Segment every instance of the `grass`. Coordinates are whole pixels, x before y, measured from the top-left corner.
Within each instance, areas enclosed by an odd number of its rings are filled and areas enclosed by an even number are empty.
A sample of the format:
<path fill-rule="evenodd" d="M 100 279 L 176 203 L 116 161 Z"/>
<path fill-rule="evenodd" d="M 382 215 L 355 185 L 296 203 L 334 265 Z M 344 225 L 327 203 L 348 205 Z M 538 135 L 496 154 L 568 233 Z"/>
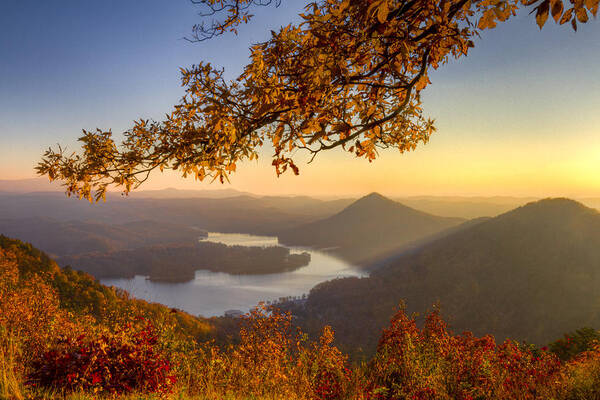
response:
<path fill-rule="evenodd" d="M 11 334 L 6 334 L 4 328 L 0 334 L 0 398 L 4 399 L 21 400 L 25 398 L 22 386 L 22 381 L 18 375 L 18 365 L 16 361 L 19 353 L 19 345 Z"/>

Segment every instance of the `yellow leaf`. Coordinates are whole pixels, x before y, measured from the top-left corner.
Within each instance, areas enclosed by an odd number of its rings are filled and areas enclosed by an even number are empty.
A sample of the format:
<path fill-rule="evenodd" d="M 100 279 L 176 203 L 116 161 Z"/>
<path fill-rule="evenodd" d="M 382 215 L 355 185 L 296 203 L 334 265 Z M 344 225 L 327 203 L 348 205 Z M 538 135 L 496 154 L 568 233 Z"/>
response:
<path fill-rule="evenodd" d="M 566 23 L 571 19 L 573 11 L 573 8 L 572 8 L 563 13 L 562 17 L 559 22 L 561 25 Z"/>
<path fill-rule="evenodd" d="M 425 88 L 430 82 L 428 77 L 426 76 L 428 75 L 423 75 L 417 82 L 415 85 L 415 89 L 418 91 L 419 91 Z"/>
<path fill-rule="evenodd" d="M 597 13 L 600 2 L 600 0 L 585 0 L 585 5 L 595 18 L 597 15 Z"/>
<path fill-rule="evenodd" d="M 382 24 L 386 22 L 388 14 L 389 14 L 389 9 L 387 1 L 383 1 L 379 8 L 378 9 L 377 15 L 378 21 Z"/>
<path fill-rule="evenodd" d="M 556 0 L 553 4 L 551 9 L 552 15 L 555 21 L 558 23 L 561 16 L 563 12 L 564 8 L 562 1 L 563 0 Z"/>
<path fill-rule="evenodd" d="M 582 7 L 577 9 L 576 12 L 577 19 L 582 23 L 586 23 L 588 21 L 588 17 L 586 9 Z"/>
<path fill-rule="evenodd" d="M 543 27 L 549 15 L 549 0 L 546 0 L 540 4 L 537 8 L 536 19 L 536 21 L 540 29 Z"/>

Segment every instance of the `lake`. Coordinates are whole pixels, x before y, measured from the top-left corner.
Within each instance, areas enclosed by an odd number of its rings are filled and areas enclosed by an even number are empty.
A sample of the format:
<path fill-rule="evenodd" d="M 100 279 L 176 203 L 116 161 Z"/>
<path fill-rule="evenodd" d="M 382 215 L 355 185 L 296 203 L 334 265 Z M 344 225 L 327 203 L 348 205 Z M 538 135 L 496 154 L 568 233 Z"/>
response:
<path fill-rule="evenodd" d="M 300 247 L 289 247 L 292 253 L 308 252 L 311 256 L 310 264 L 292 272 L 262 275 L 233 275 L 202 270 L 196 271 L 194 280 L 184 283 L 166 283 L 152 282 L 141 276 L 137 276 L 133 279 L 102 279 L 100 283 L 119 287 L 131 293 L 134 297 L 180 309 L 192 314 L 209 317 L 222 315 L 227 310 L 235 309 L 246 312 L 261 301 L 271 301 L 288 296 L 300 296 L 309 292 L 316 284 L 339 277 L 366 276 L 365 272 L 354 266 L 327 253 Z M 228 245 L 257 246 L 278 246 L 278 239 L 273 237 L 239 234 L 209 233 L 205 241 L 221 243 Z"/>

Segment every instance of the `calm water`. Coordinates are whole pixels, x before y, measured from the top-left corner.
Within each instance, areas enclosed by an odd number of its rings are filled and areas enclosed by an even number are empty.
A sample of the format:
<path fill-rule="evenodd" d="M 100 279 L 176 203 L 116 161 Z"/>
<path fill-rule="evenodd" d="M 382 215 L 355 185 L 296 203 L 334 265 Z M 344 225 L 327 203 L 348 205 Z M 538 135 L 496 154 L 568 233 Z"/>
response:
<path fill-rule="evenodd" d="M 196 272 L 195 280 L 184 283 L 162 283 L 152 282 L 140 276 L 133 279 L 104 279 L 100 281 L 106 285 L 112 285 L 125 289 L 138 298 L 160 303 L 181 309 L 195 315 L 212 316 L 222 315 L 226 310 L 237 309 L 245 312 L 261 301 L 275 300 L 287 296 L 299 296 L 310 291 L 312 287 L 321 282 L 338 277 L 357 276 L 367 275 L 348 263 L 325 253 L 304 248 L 290 247 L 292 253 L 307 251 L 311 254 L 311 261 L 309 265 L 292 272 L 263 275 L 232 275 L 201 270 Z M 238 234 L 209 233 L 207 241 L 222 243 L 228 245 L 259 246 L 273 246 L 278 245 L 277 237 L 272 237 Z"/>

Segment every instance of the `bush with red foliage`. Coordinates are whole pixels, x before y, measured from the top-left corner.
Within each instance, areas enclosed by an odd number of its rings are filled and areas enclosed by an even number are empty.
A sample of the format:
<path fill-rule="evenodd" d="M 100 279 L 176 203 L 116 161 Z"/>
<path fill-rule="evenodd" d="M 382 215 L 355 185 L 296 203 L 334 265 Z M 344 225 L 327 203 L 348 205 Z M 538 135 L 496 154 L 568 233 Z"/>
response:
<path fill-rule="evenodd" d="M 346 368 L 346 356 L 342 353 L 333 345 L 334 337 L 334 333 L 330 326 L 326 326 L 323 331 L 318 343 L 313 343 L 307 354 L 307 358 L 309 361 L 306 366 L 310 372 L 308 374 L 312 391 L 312 398 L 316 400 L 338 400 L 346 398 L 348 389 L 352 376 L 352 371 Z"/>
<path fill-rule="evenodd" d="M 383 332 L 375 358 L 370 363 L 366 372 L 365 390 L 369 399 L 412 399 L 416 400 L 443 399 L 469 400 L 497 398 L 528 399 L 541 399 L 547 396 L 560 370 L 561 364 L 557 357 L 549 352 L 536 350 L 507 341 L 498 346 L 490 335 L 478 339 L 470 333 L 453 336 L 436 310 L 429 314 L 422 329 L 418 327 L 414 318 L 407 317 L 402 307 L 393 318 L 389 327 Z"/>
<path fill-rule="evenodd" d="M 337 400 L 345 398 L 345 394 L 349 383 L 349 378 L 351 374 L 350 370 L 346 369 L 345 368 L 341 374 L 336 371 L 323 369 L 319 371 L 314 378 L 314 382 L 312 382 L 312 393 L 315 400 Z"/>
<path fill-rule="evenodd" d="M 58 389 L 62 391 L 80 390 L 98 392 L 123 393 L 132 391 L 155 392 L 169 392 L 176 379 L 171 373 L 171 363 L 162 351 L 156 330 L 150 322 L 141 321 L 144 323 L 136 325 L 128 324 L 111 333 L 99 333 L 89 336 L 81 335 L 75 338 L 68 338 L 64 340 L 34 363 L 29 380 L 31 385 Z"/>

